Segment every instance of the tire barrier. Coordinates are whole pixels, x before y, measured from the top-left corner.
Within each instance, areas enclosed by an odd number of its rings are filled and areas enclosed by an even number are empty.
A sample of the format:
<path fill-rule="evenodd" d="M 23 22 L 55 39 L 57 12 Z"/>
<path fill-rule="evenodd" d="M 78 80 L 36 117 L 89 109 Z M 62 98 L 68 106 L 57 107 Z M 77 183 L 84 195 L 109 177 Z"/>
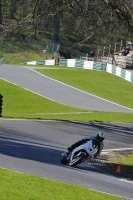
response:
<path fill-rule="evenodd" d="M 3 101 L 3 97 L 0 93 L 0 117 L 2 117 L 2 109 Z"/>

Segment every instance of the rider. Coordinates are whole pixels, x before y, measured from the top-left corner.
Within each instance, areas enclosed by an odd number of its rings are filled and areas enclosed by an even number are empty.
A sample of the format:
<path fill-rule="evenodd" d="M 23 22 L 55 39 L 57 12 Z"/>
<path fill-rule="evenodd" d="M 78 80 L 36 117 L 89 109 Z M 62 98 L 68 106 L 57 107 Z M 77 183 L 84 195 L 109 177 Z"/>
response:
<path fill-rule="evenodd" d="M 69 147 L 68 148 L 68 152 L 70 152 L 77 147 L 87 142 L 88 141 L 92 140 L 94 147 L 94 148 L 98 146 L 98 150 L 94 157 L 95 157 L 99 156 L 103 148 L 103 142 L 104 138 L 105 138 L 103 133 L 101 132 L 97 132 L 99 133 L 95 136 L 88 138 L 84 138 L 81 140 L 80 140 L 77 142 L 73 144 Z"/>

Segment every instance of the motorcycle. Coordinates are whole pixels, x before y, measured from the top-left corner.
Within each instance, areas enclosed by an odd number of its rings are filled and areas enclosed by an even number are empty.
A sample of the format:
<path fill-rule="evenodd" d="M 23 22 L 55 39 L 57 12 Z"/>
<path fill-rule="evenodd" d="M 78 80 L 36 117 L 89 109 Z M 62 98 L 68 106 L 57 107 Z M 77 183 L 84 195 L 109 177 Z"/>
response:
<path fill-rule="evenodd" d="M 83 144 L 72 150 L 72 152 L 65 152 L 62 154 L 61 163 L 63 164 L 67 164 L 72 167 L 76 166 L 76 165 L 81 163 L 82 162 L 86 161 L 90 159 L 96 155 L 98 151 L 98 146 L 94 144 L 92 140 L 89 141 Z"/>

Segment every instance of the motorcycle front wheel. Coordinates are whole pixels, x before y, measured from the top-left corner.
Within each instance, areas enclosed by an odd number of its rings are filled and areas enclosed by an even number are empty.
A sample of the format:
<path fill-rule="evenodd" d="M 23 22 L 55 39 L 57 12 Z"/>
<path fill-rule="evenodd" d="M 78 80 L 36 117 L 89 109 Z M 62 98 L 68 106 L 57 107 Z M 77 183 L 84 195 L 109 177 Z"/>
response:
<path fill-rule="evenodd" d="M 75 154 L 72 160 L 69 164 L 69 166 L 73 167 L 80 163 L 84 160 L 85 157 L 86 159 L 86 154 L 84 152 L 80 152 L 80 155 L 79 153 Z"/>
<path fill-rule="evenodd" d="M 62 165 L 63 164 L 67 164 L 68 162 L 68 157 L 69 153 L 67 152 L 65 153 L 63 153 L 61 160 Z"/>

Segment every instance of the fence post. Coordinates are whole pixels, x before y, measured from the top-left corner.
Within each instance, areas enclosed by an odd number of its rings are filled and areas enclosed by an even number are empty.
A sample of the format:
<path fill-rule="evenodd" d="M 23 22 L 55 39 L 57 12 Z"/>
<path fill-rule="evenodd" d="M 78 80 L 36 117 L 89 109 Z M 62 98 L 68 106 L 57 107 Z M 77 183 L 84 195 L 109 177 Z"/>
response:
<path fill-rule="evenodd" d="M 97 63 L 98 61 L 99 54 L 99 50 L 98 48 L 97 57 Z"/>
<path fill-rule="evenodd" d="M 104 45 L 103 53 L 103 57 L 104 57 L 105 50 L 105 46 Z M 103 62 L 103 58 L 102 59 Z"/>
<path fill-rule="evenodd" d="M 120 52 L 122 48 L 122 41 L 121 39 L 120 48 Z"/>
<path fill-rule="evenodd" d="M 116 44 L 115 42 L 114 53 L 116 52 Z"/>

